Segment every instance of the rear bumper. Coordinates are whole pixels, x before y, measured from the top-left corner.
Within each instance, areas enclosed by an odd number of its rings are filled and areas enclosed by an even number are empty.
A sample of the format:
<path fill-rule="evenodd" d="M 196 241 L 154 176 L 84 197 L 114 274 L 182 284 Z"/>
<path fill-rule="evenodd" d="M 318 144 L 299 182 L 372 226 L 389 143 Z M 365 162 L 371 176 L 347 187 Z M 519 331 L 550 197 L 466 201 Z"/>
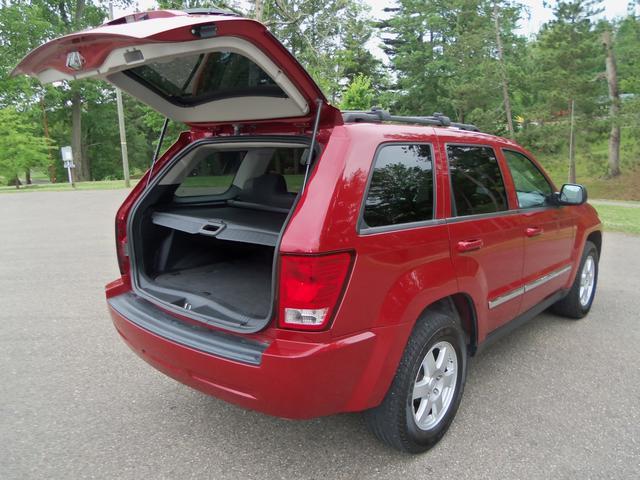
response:
<path fill-rule="evenodd" d="M 280 417 L 300 419 L 364 409 L 375 405 L 381 399 L 371 390 L 380 390 L 380 367 L 372 365 L 372 359 L 378 357 L 386 347 L 377 334 L 369 331 L 324 343 L 313 343 L 253 336 L 252 338 L 205 329 L 186 324 L 129 292 L 108 299 L 110 312 L 116 329 L 132 350 L 151 365 L 174 379 L 208 394 L 243 407 Z M 384 328 L 383 337 L 393 333 Z"/>

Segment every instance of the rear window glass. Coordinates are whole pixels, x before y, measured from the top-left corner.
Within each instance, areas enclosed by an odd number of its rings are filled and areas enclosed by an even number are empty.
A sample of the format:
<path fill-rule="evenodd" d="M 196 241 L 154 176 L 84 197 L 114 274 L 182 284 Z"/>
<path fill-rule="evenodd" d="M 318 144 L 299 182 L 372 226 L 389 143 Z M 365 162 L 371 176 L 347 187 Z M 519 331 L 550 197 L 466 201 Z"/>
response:
<path fill-rule="evenodd" d="M 201 152 L 201 157 L 190 169 L 175 192 L 178 197 L 221 195 L 227 193 L 231 187 L 235 185 L 236 194 L 249 191 L 256 188 L 264 193 L 281 194 L 294 194 L 299 191 L 303 182 L 305 170 L 304 162 L 307 150 L 303 147 L 297 148 L 267 148 L 237 150 Z M 253 180 L 258 177 L 271 177 L 271 180 L 266 182 L 258 180 L 258 188 Z M 179 164 L 174 168 L 180 168 Z M 273 192 L 268 191 L 273 188 Z"/>
<path fill-rule="evenodd" d="M 267 173 L 275 173 L 284 176 L 287 186 L 287 191 L 291 193 L 298 193 L 303 183 L 305 169 L 305 165 L 302 164 L 303 156 L 305 153 L 305 149 L 277 149 L 267 168 Z"/>
<path fill-rule="evenodd" d="M 378 151 L 370 184 L 366 199 L 363 218 L 367 227 L 388 226 L 429 220 L 433 219 L 433 170 L 431 149 L 429 145 L 416 144 L 402 145 L 385 145 Z"/>
<path fill-rule="evenodd" d="M 171 58 L 165 62 L 153 62 L 127 70 L 126 74 L 173 103 L 184 105 L 193 105 L 212 100 L 242 96 L 256 96 L 287 97 L 281 88 L 256 64 L 244 56 L 228 51 L 219 51 Z"/>
<path fill-rule="evenodd" d="M 175 192 L 175 195 L 179 197 L 205 195 L 213 195 L 225 193 L 230 188 L 244 156 L 245 152 L 228 151 L 226 152 L 213 152 L 209 154 L 195 165 Z"/>
<path fill-rule="evenodd" d="M 454 202 L 455 216 L 463 216 L 504 211 L 508 209 L 505 187 L 498 162 L 493 149 L 488 147 L 449 145 L 447 151 Z"/>

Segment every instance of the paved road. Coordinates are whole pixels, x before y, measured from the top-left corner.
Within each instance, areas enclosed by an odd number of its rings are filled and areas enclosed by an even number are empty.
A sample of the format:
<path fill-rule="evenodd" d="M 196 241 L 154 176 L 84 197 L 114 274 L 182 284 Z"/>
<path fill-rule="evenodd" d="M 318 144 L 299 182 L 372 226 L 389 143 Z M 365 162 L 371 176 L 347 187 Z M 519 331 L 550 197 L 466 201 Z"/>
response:
<path fill-rule="evenodd" d="M 599 291 L 590 317 L 577 323 L 546 314 L 538 317 L 472 361 L 467 388 L 458 416 L 443 441 L 427 455 L 411 457 L 388 450 L 369 435 L 359 415 L 352 414 L 302 422 L 281 420 L 242 410 L 184 387 L 147 366 L 125 347 L 111 326 L 103 299 L 103 284 L 117 276 L 113 242 L 113 217 L 124 191 L 82 191 L 0 195 L 0 471 L 1 479 L 152 478 L 253 478 L 257 479 L 404 478 L 542 479 L 555 478 L 640 478 L 640 237 L 611 234 L 606 235 Z"/>

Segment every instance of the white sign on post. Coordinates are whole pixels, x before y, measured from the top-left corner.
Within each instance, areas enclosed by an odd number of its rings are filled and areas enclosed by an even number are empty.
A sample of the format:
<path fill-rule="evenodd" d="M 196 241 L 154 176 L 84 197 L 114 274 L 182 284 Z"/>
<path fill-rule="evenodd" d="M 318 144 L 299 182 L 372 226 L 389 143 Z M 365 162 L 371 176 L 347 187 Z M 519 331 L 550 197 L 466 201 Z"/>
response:
<path fill-rule="evenodd" d="M 73 161 L 73 154 L 71 146 L 65 146 L 61 148 L 61 154 L 64 166 L 67 170 L 68 174 L 68 179 L 69 183 L 73 185 L 72 175 L 71 168 L 75 168 Z"/>

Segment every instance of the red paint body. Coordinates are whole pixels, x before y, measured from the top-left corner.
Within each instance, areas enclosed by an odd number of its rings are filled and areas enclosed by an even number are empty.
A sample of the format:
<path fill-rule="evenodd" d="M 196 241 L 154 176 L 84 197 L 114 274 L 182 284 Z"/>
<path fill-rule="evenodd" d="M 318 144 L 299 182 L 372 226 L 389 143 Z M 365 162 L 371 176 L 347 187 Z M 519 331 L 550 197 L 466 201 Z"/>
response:
<path fill-rule="evenodd" d="M 305 418 L 373 407 L 383 400 L 415 321 L 428 306 L 441 299 L 461 293 L 471 299 L 476 317 L 476 344 L 482 343 L 486 336 L 555 291 L 571 286 L 586 237 L 601 225 L 592 206 L 550 207 L 533 211 L 518 211 L 512 181 L 500 151 L 501 146 L 527 153 L 512 142 L 492 136 L 449 129 L 369 124 L 350 124 L 323 131 L 321 137 L 324 149 L 302 198 L 283 236 L 281 253 L 318 253 L 345 250 L 355 250 L 355 263 L 344 295 L 330 329 L 320 332 L 301 332 L 277 328 L 275 321 L 259 333 L 250 336 L 270 343 L 260 367 L 245 365 L 201 353 L 160 338 L 137 327 L 112 311 L 114 323 L 131 348 L 155 367 L 187 385 L 245 407 L 288 418 Z M 384 233 L 359 235 L 356 225 L 376 147 L 386 142 L 422 142 L 434 145 L 436 176 L 436 219 L 446 219 L 451 215 L 449 179 L 443 145 L 448 142 L 491 145 L 497 152 L 509 194 L 510 211 L 491 218 L 462 220 Z M 522 297 L 489 311 L 486 302 L 568 262 L 574 269 Z M 481 249 L 459 252 L 455 247 L 459 241 L 482 239 Z M 107 297 L 129 290 L 127 277 L 107 287 Z M 529 238 L 528 228 L 543 228 L 543 233 Z M 179 147 L 174 147 L 162 159 L 166 162 Z M 190 141 L 184 135 L 181 146 Z"/>
<path fill-rule="evenodd" d="M 261 331 L 246 336 L 268 344 L 259 366 L 232 361 L 185 347 L 144 330 L 111 309 L 114 324 L 128 345 L 147 362 L 182 383 L 241 406 L 284 417 L 305 418 L 370 408 L 380 404 L 391 382 L 415 322 L 426 308 L 441 299 L 452 298 L 463 318 L 473 346 L 480 345 L 494 331 L 555 292 L 569 288 L 572 284 L 586 239 L 601 229 L 599 220 L 591 205 L 518 210 L 514 185 L 501 149 L 505 147 L 532 156 L 510 141 L 488 135 L 447 128 L 364 123 L 344 125 L 338 110 L 328 105 L 322 93 L 297 61 L 261 24 L 250 20 L 215 16 L 188 16 L 174 12 L 156 12 L 149 19 L 130 24 L 115 20 L 108 25 L 55 40 L 29 54 L 15 71 L 35 75 L 52 69 L 67 75 L 75 73 L 65 66 L 67 52 L 78 50 L 84 58 L 86 68 L 98 68 L 112 49 L 154 42 L 180 42 L 192 40 L 191 26 L 216 22 L 219 35 L 239 36 L 257 45 L 279 66 L 309 104 L 309 112 L 302 117 L 246 122 L 239 126 L 240 135 L 309 135 L 317 104 L 323 105 L 318 142 L 323 150 L 282 237 L 280 253 L 314 254 L 349 251 L 353 256 L 352 270 L 331 324 L 324 331 L 314 332 L 279 328 L 275 318 Z M 388 142 L 414 142 L 431 144 L 434 153 L 436 222 L 424 226 L 371 234 L 359 234 L 357 224 L 376 148 Z M 446 143 L 485 145 L 495 150 L 508 193 L 509 211 L 489 216 L 452 219 L 451 190 L 446 153 Z M 195 123 L 156 163 L 155 173 L 187 145 L 202 138 L 235 135 L 232 123 Z M 540 286 L 490 310 L 488 302 L 569 264 L 572 268 Z M 148 172 L 133 190 L 117 213 L 117 223 L 122 224 L 147 183 Z M 107 299 L 132 291 L 126 261 L 121 278 L 106 287 Z M 118 248 L 125 251 L 126 237 L 122 230 L 117 236 Z"/>

